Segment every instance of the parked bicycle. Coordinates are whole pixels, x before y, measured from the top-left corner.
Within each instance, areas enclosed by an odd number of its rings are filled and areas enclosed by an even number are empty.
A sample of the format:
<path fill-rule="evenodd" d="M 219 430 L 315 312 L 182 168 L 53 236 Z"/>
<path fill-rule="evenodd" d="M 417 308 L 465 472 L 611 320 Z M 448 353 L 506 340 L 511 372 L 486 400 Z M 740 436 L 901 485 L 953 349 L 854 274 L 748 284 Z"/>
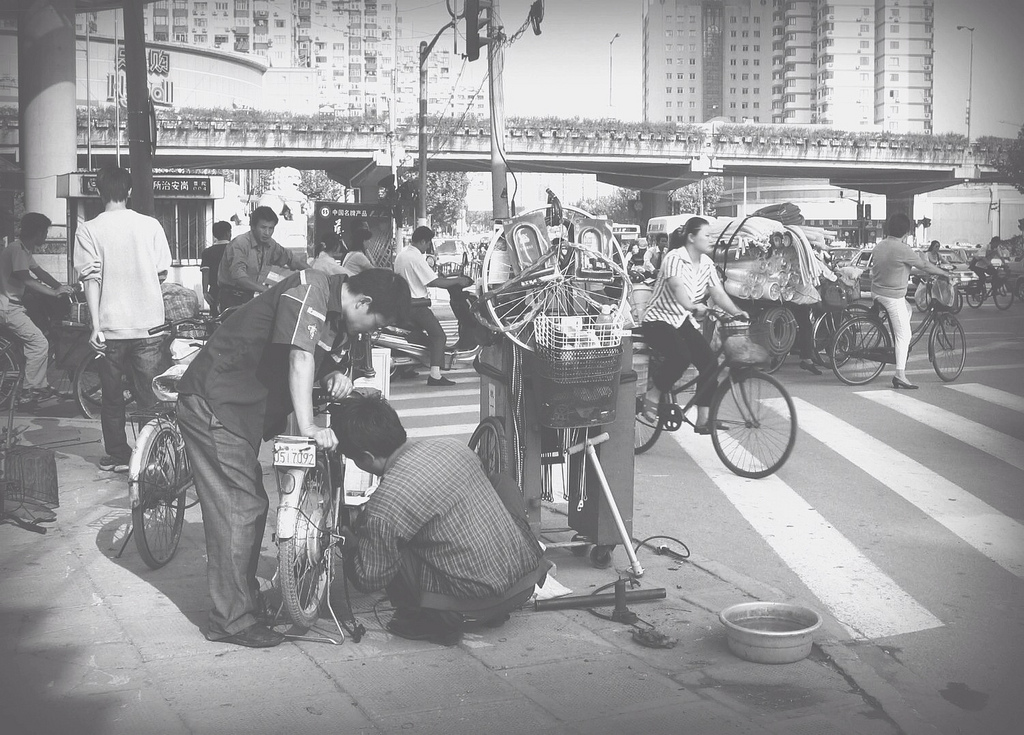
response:
<path fill-rule="evenodd" d="M 706 390 L 712 390 L 708 422 L 715 452 L 729 470 L 742 477 L 761 478 L 776 472 L 789 458 L 796 440 L 797 420 L 793 401 L 782 383 L 749 360 L 729 337 L 746 337 L 750 324 L 733 319 L 719 309 L 708 309 L 709 318 L 715 321 L 721 337 L 716 356 L 719 360 Z M 694 425 L 687 415 L 702 395 L 697 389 L 683 408 L 677 404 L 677 396 L 696 386 L 697 376 L 684 382 L 680 381 L 671 391 L 662 394 L 655 422 L 645 417 L 643 402 L 644 386 L 639 386 L 636 407 L 634 451 L 637 455 L 649 451 L 663 431 L 675 431 L 685 424 Z M 633 361 L 640 367 L 639 374 L 662 358 L 647 346 L 647 356 L 642 351 Z M 642 340 L 642 327 L 638 335 Z M 642 364 L 649 357 L 648 365 Z"/>
<path fill-rule="evenodd" d="M 895 363 L 894 337 L 886 310 L 877 301 L 866 313 L 859 313 L 846 320 L 838 329 L 831 343 L 829 353 L 833 371 L 837 378 L 849 385 L 864 385 L 880 374 L 886 365 Z M 964 367 L 967 349 L 964 330 L 956 317 L 950 313 L 948 303 L 953 300 L 948 293 L 944 299 L 937 294 L 934 278 L 928 281 L 930 293 L 929 304 L 923 320 L 911 332 L 910 351 L 927 333 L 929 361 L 942 381 L 951 382 L 959 377 Z"/>
<path fill-rule="evenodd" d="M 137 431 L 135 446 L 129 461 L 128 486 L 132 517 L 132 528 L 118 553 L 122 553 L 130 538 L 134 537 L 138 553 L 150 568 L 157 569 L 168 563 L 176 553 L 184 521 L 185 510 L 199 502 L 194 493 L 193 475 L 176 419 L 177 383 L 189 361 L 199 350 L 218 322 L 203 318 L 190 318 L 168 323 L 150 330 L 153 335 L 168 332 L 173 336 L 172 353 L 176 360 L 175 366 L 153 379 L 154 392 L 162 402 L 150 410 L 132 412 L 129 417 Z M 182 339 L 179 334 L 202 335 Z"/>
<path fill-rule="evenodd" d="M 1003 266 L 994 269 L 993 273 L 984 285 L 980 279 L 967 286 L 964 292 L 964 297 L 968 306 L 972 308 L 978 308 L 990 297 L 999 310 L 1007 310 L 1012 306 L 1015 296 L 1013 285 L 1010 280 L 1008 270 Z"/>

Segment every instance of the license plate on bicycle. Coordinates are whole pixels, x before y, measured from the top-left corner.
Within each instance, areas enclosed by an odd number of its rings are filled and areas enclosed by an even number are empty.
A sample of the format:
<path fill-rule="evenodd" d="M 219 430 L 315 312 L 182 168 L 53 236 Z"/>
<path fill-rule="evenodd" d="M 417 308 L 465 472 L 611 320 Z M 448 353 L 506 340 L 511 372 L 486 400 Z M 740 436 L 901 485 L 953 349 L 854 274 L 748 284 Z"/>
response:
<path fill-rule="evenodd" d="M 273 466 L 279 467 L 312 468 L 316 463 L 316 446 L 313 441 L 304 437 L 277 437 L 274 442 L 273 455 Z"/>

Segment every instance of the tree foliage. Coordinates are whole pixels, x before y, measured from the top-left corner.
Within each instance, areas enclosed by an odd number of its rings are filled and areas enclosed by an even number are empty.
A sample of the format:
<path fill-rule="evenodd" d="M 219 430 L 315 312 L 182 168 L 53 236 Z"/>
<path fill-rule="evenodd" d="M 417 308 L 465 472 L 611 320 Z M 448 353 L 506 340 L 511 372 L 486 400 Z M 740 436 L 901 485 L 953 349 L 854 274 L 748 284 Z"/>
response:
<path fill-rule="evenodd" d="M 1019 192 L 1024 193 L 1024 126 L 1022 126 L 1017 137 L 1009 147 L 1003 158 L 997 164 L 997 168 Z"/>
<path fill-rule="evenodd" d="M 467 172 L 438 172 L 427 174 L 427 200 L 426 204 L 427 214 L 435 231 L 453 231 L 465 209 L 465 204 L 469 181 Z"/>
<path fill-rule="evenodd" d="M 697 182 L 675 190 L 670 197 L 674 204 L 674 212 L 681 213 L 702 213 L 714 216 L 723 193 L 724 187 L 723 177 L 706 177 L 703 181 L 703 209 L 700 205 L 701 182 Z"/>
<path fill-rule="evenodd" d="M 637 192 L 627 189 L 618 188 L 612 194 L 601 197 L 582 199 L 572 205 L 594 216 L 606 216 L 610 221 L 620 224 L 639 224 L 639 213 L 634 205 L 640 196 Z"/>
<path fill-rule="evenodd" d="M 301 175 L 301 180 L 298 189 L 313 201 L 338 201 L 343 197 L 346 187 L 330 178 L 323 170 L 302 170 Z"/>

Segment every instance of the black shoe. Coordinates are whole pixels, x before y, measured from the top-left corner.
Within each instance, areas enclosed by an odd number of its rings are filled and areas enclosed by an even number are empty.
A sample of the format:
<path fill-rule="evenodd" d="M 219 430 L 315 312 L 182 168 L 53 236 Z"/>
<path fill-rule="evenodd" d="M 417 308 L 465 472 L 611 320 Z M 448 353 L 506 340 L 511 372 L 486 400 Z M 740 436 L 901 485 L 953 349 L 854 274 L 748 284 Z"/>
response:
<path fill-rule="evenodd" d="M 394 616 L 387 624 L 387 630 L 394 635 L 409 640 L 426 640 L 440 645 L 454 646 L 462 639 L 462 632 L 444 624 L 435 617 L 423 611 L 398 610 Z"/>
<path fill-rule="evenodd" d="M 441 386 L 451 386 L 456 385 L 456 382 L 449 379 L 443 376 L 439 377 L 441 378 L 436 379 L 432 377 L 428 377 L 426 382 L 428 386 L 434 387 Z"/>
<path fill-rule="evenodd" d="M 801 361 L 799 365 L 800 368 L 814 375 L 820 375 L 822 374 L 821 370 L 810 361 Z"/>
<path fill-rule="evenodd" d="M 223 642 L 253 648 L 267 648 L 277 646 L 285 640 L 285 636 L 259 623 L 256 623 L 234 634 L 224 636 L 212 635 L 207 631 L 206 635 L 207 639 L 214 642 Z"/>
<path fill-rule="evenodd" d="M 902 380 L 893 376 L 892 383 L 893 388 L 898 389 L 914 390 L 919 388 L 919 386 Z"/>

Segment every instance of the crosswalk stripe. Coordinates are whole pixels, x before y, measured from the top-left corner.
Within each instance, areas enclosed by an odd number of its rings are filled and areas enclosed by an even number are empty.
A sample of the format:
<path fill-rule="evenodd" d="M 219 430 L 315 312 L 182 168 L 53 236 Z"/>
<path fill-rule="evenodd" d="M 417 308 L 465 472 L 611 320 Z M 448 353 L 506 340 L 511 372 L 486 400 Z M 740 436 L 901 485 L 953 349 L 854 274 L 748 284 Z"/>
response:
<path fill-rule="evenodd" d="M 1024 413 L 1024 397 L 1011 393 L 980 384 L 967 383 L 969 384 L 949 384 L 945 387 L 965 394 L 1015 411 Z"/>
<path fill-rule="evenodd" d="M 474 423 L 470 424 L 461 424 L 415 428 L 406 429 L 408 438 L 419 438 L 441 436 L 450 436 L 458 438 L 463 437 L 469 437 L 479 424 Z"/>
<path fill-rule="evenodd" d="M 721 490 L 742 515 L 831 612 L 853 637 L 870 639 L 907 633 L 943 626 L 942 622 L 914 600 L 792 489 L 775 475 L 752 481 L 732 474 L 724 467 L 714 451 L 710 440 L 683 430 L 670 434 Z"/>
<path fill-rule="evenodd" d="M 1017 577 L 1024 578 L 1024 526 L 923 465 L 855 427 L 799 398 L 795 398 L 801 428 L 929 516 L 967 543 Z"/>
<path fill-rule="evenodd" d="M 406 409 L 396 409 L 402 419 L 409 417 L 421 417 L 425 416 L 442 418 L 454 415 L 471 414 L 479 414 L 480 408 L 479 404 L 462 404 L 460 405 L 434 406 L 424 408 Z"/>
<path fill-rule="evenodd" d="M 856 394 L 884 406 L 989 454 L 1019 469 L 1024 470 L 1024 442 L 1013 438 L 977 422 L 965 418 L 944 409 L 890 390 L 880 391 L 858 391 Z"/>
<path fill-rule="evenodd" d="M 464 398 L 474 396 L 479 398 L 480 392 L 479 388 L 465 389 L 440 390 L 436 388 L 425 389 L 405 390 L 396 391 L 393 384 L 390 402 L 394 403 L 400 401 L 417 400 L 421 400 L 429 397 L 435 399 L 442 397 L 445 399 L 452 398 Z"/>

